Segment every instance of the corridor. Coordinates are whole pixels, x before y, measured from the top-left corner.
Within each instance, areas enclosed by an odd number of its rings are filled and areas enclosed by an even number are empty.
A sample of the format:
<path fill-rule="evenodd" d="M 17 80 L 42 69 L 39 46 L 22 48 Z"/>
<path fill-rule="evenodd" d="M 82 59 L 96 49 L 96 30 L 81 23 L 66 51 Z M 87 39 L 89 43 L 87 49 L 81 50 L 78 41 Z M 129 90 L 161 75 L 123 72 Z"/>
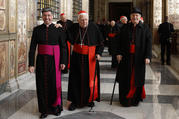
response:
<path fill-rule="evenodd" d="M 74 111 L 68 111 L 66 108 L 66 102 L 68 79 L 68 74 L 63 75 L 62 84 L 64 106 L 64 110 L 62 112 L 60 116 L 48 115 L 47 119 L 179 119 L 179 92 L 179 78 L 175 72 L 169 67 L 165 65 L 160 65 L 160 63 L 157 59 L 153 58 L 151 65 L 146 67 L 147 72 L 146 73 L 146 84 L 145 86 L 147 95 L 145 100 L 136 107 L 123 107 L 119 104 L 118 99 L 118 84 L 116 85 L 115 92 L 112 105 L 109 104 L 114 83 L 115 75 L 115 70 L 111 70 L 111 58 L 108 53 L 106 48 L 100 61 L 101 75 L 101 102 L 95 102 L 94 112 L 88 112 L 90 108 L 86 107 L 81 109 L 77 109 Z M 16 91 L 10 94 L 7 94 L 0 98 L 0 119 L 38 119 L 40 114 L 38 111 L 36 93 L 35 81 L 34 74 L 30 74 L 32 78 L 27 82 L 23 85 L 19 85 L 19 90 Z"/>

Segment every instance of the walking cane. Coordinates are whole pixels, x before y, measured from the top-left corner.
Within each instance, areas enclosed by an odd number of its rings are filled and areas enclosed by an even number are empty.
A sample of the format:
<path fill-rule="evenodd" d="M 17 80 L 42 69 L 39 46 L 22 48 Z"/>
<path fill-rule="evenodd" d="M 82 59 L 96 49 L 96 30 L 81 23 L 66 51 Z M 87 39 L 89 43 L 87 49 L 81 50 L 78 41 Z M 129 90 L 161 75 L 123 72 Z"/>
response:
<path fill-rule="evenodd" d="M 111 98 L 110 103 L 110 105 L 112 105 L 113 97 L 115 89 L 115 87 L 117 80 L 116 79 L 118 78 L 115 78 L 113 89 Z"/>
<path fill-rule="evenodd" d="M 94 94 L 95 86 L 95 82 L 97 71 L 97 58 L 96 60 L 95 71 L 94 79 L 93 92 L 92 97 L 92 101 L 93 103 Z M 91 107 L 89 111 L 90 112 L 94 112 L 93 108 L 94 106 L 95 105 L 91 105 Z"/>

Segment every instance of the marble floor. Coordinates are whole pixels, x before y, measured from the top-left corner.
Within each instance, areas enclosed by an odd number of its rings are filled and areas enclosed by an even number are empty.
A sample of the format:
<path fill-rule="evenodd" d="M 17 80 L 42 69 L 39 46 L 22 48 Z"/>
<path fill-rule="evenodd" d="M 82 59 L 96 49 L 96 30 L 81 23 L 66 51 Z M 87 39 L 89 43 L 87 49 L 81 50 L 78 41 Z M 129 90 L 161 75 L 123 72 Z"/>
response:
<path fill-rule="evenodd" d="M 67 92 L 68 78 L 68 74 L 63 75 L 62 84 L 63 91 L 64 111 L 58 116 L 48 115 L 47 119 L 179 119 L 179 77 L 177 73 L 172 69 L 168 66 L 164 65 L 160 65 L 160 63 L 157 59 L 153 59 L 151 65 L 146 66 L 146 84 L 145 86 L 147 95 L 145 100 L 136 107 L 121 107 L 118 101 L 118 85 L 117 83 L 113 99 L 113 103 L 111 106 L 109 103 L 114 83 L 115 75 L 116 71 L 110 68 L 111 64 L 111 58 L 108 54 L 106 49 L 100 62 L 101 72 L 101 102 L 95 102 L 94 112 L 89 112 L 90 107 L 86 107 L 79 109 L 74 110 L 76 111 L 68 111 L 66 108 L 67 103 L 66 98 Z M 0 98 L 0 119 L 38 119 L 40 114 L 38 111 L 35 82 L 34 74 L 31 74 L 32 78 L 26 83 L 22 85 L 19 85 L 19 90 L 4 98 Z"/>

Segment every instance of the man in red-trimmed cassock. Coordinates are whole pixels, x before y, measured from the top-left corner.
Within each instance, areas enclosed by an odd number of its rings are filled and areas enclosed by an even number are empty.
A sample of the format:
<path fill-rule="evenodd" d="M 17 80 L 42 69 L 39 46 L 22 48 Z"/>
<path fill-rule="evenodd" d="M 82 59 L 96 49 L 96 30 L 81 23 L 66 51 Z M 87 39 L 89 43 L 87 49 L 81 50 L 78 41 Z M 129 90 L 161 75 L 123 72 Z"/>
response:
<path fill-rule="evenodd" d="M 66 38 L 65 34 L 62 30 L 61 28 L 56 28 L 54 24 L 52 22 L 53 16 L 52 12 L 50 8 L 44 8 L 42 11 L 42 18 L 44 22 L 43 24 L 38 26 L 34 28 L 31 41 L 29 53 L 29 72 L 34 73 L 34 69 L 36 73 L 36 79 L 37 95 L 39 111 L 41 114 L 40 118 L 46 118 L 49 114 L 53 114 L 57 116 L 61 114 L 61 112 L 63 109 L 62 105 L 61 88 L 61 70 L 64 70 L 66 66 L 67 62 L 67 49 L 65 39 Z M 38 52 L 36 60 L 36 70 L 35 70 L 34 66 L 35 58 L 36 47 L 38 46 Z"/>
<path fill-rule="evenodd" d="M 67 31 L 73 24 L 73 22 L 71 20 L 67 19 L 65 13 L 61 13 L 60 15 L 60 19 L 61 20 L 57 21 L 57 25 L 58 24 L 62 25 L 62 27 L 65 33 L 67 33 Z M 65 68 L 66 69 L 61 72 L 63 73 L 67 73 L 70 66 L 70 59 L 71 49 L 71 45 L 69 41 L 68 40 L 68 36 L 66 39 L 68 50 L 68 66 Z"/>
<path fill-rule="evenodd" d="M 89 23 L 88 20 L 88 14 L 84 11 L 80 11 L 78 17 L 78 23 L 73 24 L 73 25 L 69 31 L 69 40 L 73 47 L 73 49 L 70 61 L 69 83 L 68 84 L 68 95 L 67 99 L 71 102 L 68 109 L 72 111 L 76 109 L 78 107 L 90 106 L 94 106 L 93 100 L 94 101 L 96 100 L 99 101 L 100 95 L 100 85 L 99 68 L 99 64 L 98 60 L 99 60 L 104 48 L 103 45 L 103 40 L 102 35 L 99 30 L 97 26 L 93 23 Z"/>
<path fill-rule="evenodd" d="M 106 40 L 108 40 L 109 45 L 108 49 L 109 48 L 108 50 L 110 55 L 112 55 L 112 61 L 111 68 L 117 68 L 117 64 L 118 64 L 116 57 L 115 51 L 116 47 L 116 43 L 118 39 L 119 41 L 118 37 L 117 37 L 120 31 L 120 30 L 115 21 L 113 20 L 112 20 L 109 28 L 107 33 L 107 37 Z"/>
<path fill-rule="evenodd" d="M 148 26 L 140 22 L 141 13 L 140 9 L 136 8 L 134 8 L 130 15 L 131 19 L 131 23 L 124 25 L 121 31 L 119 36 L 120 38 L 119 43 L 117 43 L 118 47 L 117 52 L 118 67 L 117 72 L 116 79 L 119 83 L 119 96 L 120 104 L 127 107 L 130 106 L 137 106 L 139 103 L 141 101 L 146 97 L 145 92 L 144 83 L 145 85 L 145 70 L 146 64 L 149 64 L 152 56 L 152 35 L 150 30 Z"/>

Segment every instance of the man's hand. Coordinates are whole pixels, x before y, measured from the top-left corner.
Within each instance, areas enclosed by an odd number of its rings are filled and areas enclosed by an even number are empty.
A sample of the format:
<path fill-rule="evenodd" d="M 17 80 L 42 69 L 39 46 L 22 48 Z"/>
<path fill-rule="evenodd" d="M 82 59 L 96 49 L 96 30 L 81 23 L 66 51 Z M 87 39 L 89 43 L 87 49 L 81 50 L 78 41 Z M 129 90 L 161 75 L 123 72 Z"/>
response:
<path fill-rule="evenodd" d="M 30 73 L 34 73 L 35 68 L 33 67 L 35 66 L 30 66 L 28 69 L 28 70 Z"/>
<path fill-rule="evenodd" d="M 110 39 L 106 38 L 107 41 Z"/>
<path fill-rule="evenodd" d="M 66 69 L 65 68 L 65 64 L 60 64 L 61 71 L 62 70 Z"/>
<path fill-rule="evenodd" d="M 150 63 L 150 59 L 146 58 L 145 60 L 145 64 L 149 64 Z"/>
<path fill-rule="evenodd" d="M 72 55 L 74 45 L 71 45 L 71 53 Z"/>
<path fill-rule="evenodd" d="M 96 54 L 96 60 L 100 60 L 101 56 L 98 54 Z"/>
<path fill-rule="evenodd" d="M 55 24 L 56 29 L 57 28 L 61 27 L 62 29 L 62 25 L 60 24 Z"/>
<path fill-rule="evenodd" d="M 118 62 L 119 64 L 122 59 L 122 55 L 117 55 L 117 57 L 116 55 L 117 59 Z"/>

